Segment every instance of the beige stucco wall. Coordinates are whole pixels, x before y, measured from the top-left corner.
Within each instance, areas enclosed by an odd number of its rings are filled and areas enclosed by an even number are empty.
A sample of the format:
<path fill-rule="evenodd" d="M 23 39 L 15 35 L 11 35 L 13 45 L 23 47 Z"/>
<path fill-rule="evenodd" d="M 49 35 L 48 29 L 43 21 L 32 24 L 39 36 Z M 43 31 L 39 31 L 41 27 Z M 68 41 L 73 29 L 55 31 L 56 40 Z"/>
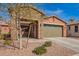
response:
<path fill-rule="evenodd" d="M 43 20 L 42 23 L 45 24 L 51 24 L 63 26 L 63 37 L 66 37 L 67 35 L 67 28 L 66 23 L 62 21 L 57 18 L 53 17 L 49 17 L 49 18 Z M 41 32 L 43 31 L 42 29 Z"/>
<path fill-rule="evenodd" d="M 75 25 L 70 25 L 70 31 L 68 28 L 68 36 L 74 36 L 72 37 L 76 36 L 74 37 L 79 37 L 79 32 L 77 32 L 75 32 Z M 79 31 L 79 23 L 78 25 L 78 31 Z"/>
<path fill-rule="evenodd" d="M 0 31 L 1 29 L 1 34 L 9 34 L 10 30 L 11 29 L 7 26 L 1 26 Z"/>

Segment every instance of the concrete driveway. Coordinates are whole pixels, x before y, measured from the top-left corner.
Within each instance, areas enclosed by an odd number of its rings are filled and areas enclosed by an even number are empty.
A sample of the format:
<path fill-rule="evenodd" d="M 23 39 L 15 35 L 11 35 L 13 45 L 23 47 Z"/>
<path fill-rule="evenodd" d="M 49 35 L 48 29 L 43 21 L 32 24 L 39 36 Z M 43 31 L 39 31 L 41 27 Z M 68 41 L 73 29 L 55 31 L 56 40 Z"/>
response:
<path fill-rule="evenodd" d="M 73 38 L 61 37 L 56 37 L 54 38 L 44 38 L 47 40 L 51 40 L 51 41 L 61 45 L 62 46 L 73 50 L 77 52 L 79 52 L 79 38 Z"/>
<path fill-rule="evenodd" d="M 61 45 L 62 46 L 70 49 L 76 51 L 74 52 L 79 52 L 79 38 L 66 37 L 52 37 L 54 38 L 50 38 L 38 39 L 30 39 L 29 42 L 40 42 L 51 41 Z M 28 41 L 27 40 L 26 37 L 24 40 Z"/>

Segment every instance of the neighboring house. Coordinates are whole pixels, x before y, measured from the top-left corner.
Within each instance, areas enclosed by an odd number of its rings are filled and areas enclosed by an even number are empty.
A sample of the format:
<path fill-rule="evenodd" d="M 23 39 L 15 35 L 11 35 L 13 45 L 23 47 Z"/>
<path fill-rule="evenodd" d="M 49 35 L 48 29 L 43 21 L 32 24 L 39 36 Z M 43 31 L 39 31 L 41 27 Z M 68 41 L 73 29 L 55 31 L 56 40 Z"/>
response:
<path fill-rule="evenodd" d="M 8 34 L 10 31 L 10 29 L 7 23 L 3 21 L 0 21 L 0 33 L 3 34 Z"/>
<path fill-rule="evenodd" d="M 30 37 L 33 38 L 40 38 L 55 37 L 66 37 L 66 31 L 67 33 L 66 28 L 66 22 L 64 22 L 64 21 L 60 19 L 55 16 L 50 17 L 46 17 L 43 13 L 35 8 L 30 6 L 28 10 L 27 6 L 26 5 L 26 7 L 22 8 L 24 7 L 14 8 L 9 9 L 12 17 L 11 24 L 11 38 L 14 39 L 18 39 L 18 37 L 20 33 L 19 30 L 20 32 L 19 28 L 21 28 L 21 33 L 22 37 L 26 37 L 29 35 L 27 35 L 29 31 L 28 32 L 29 26 L 29 22 L 30 24 L 32 20 L 34 23 L 32 25 L 31 32 L 30 33 Z M 20 16 L 19 17 L 17 21 L 17 17 L 16 12 L 18 12 Z M 16 10 L 19 9 L 20 11 L 20 12 Z M 20 23 L 19 27 L 18 29 L 18 25 Z M 47 18 L 44 18 L 45 17 Z"/>
<path fill-rule="evenodd" d="M 67 29 L 68 33 L 67 31 L 68 35 L 68 36 L 73 37 L 79 37 L 79 23 L 77 23 L 73 21 L 73 22 L 70 23 L 67 27 L 68 27 Z"/>

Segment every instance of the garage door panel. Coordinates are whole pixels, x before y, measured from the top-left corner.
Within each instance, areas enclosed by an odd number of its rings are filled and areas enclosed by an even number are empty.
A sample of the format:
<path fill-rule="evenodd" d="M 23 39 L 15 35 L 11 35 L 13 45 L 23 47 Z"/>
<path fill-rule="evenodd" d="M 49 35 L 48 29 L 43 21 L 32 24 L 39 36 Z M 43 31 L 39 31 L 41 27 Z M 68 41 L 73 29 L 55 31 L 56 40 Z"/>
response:
<path fill-rule="evenodd" d="M 62 27 L 61 26 L 53 25 L 44 25 L 43 32 L 44 37 L 61 37 L 62 35 Z"/>

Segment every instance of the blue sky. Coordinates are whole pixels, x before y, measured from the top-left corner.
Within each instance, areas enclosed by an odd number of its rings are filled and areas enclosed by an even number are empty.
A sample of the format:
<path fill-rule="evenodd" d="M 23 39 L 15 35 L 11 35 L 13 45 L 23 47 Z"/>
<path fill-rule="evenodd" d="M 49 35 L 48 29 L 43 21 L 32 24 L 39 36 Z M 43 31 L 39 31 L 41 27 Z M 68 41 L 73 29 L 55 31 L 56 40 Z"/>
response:
<path fill-rule="evenodd" d="M 63 20 L 67 21 L 67 22 L 72 18 L 74 18 L 75 21 L 79 21 L 79 4 L 77 3 L 38 3 L 40 4 L 35 4 L 35 5 L 37 8 L 38 9 L 42 11 L 44 11 L 42 12 L 48 16 L 53 16 L 54 15 L 58 17 Z M 8 13 L 7 15 L 7 12 L 0 12 L 0 16 L 1 16 L 5 17 L 3 18 L 7 20 L 9 19 Z"/>
<path fill-rule="evenodd" d="M 57 16 L 61 19 L 66 21 L 69 22 L 69 21 L 72 17 L 75 21 L 79 21 L 79 4 L 77 3 L 52 3 L 50 4 L 38 4 L 37 7 L 41 10 L 43 10 L 46 15 L 49 16 L 53 16 L 53 15 Z"/>

